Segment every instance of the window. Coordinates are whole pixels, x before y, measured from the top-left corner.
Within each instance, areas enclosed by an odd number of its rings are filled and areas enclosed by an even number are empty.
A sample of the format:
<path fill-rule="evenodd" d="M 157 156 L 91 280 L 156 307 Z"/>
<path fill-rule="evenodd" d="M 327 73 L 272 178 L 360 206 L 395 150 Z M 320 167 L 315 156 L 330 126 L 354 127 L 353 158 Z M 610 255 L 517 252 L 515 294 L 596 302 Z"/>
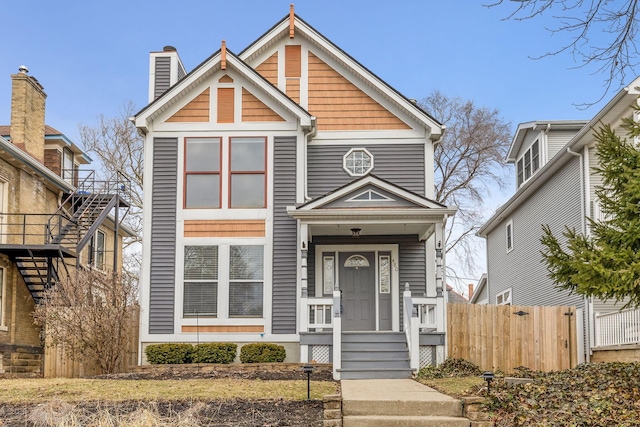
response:
<path fill-rule="evenodd" d="M 216 317 L 218 312 L 218 246 L 185 246 L 184 251 L 184 293 L 183 316 L 207 316 Z"/>
<path fill-rule="evenodd" d="M 101 270 L 103 270 L 105 261 L 105 249 L 106 237 L 104 232 L 98 230 L 95 235 L 91 238 L 89 243 L 88 264 L 94 268 Z"/>
<path fill-rule="evenodd" d="M 518 188 L 525 182 L 531 178 L 540 167 L 540 155 L 539 142 L 537 139 L 524 153 L 522 157 L 516 162 L 517 176 L 517 184 Z"/>
<path fill-rule="evenodd" d="M 379 257 L 379 281 L 380 286 L 379 293 L 390 293 L 391 280 L 390 261 L 390 255 L 383 255 Z"/>
<path fill-rule="evenodd" d="M 512 288 L 510 288 L 500 293 L 496 296 L 496 304 L 499 305 L 511 305 L 512 303 Z"/>
<path fill-rule="evenodd" d="M 266 138 L 230 138 L 230 180 L 229 187 L 230 191 L 229 200 L 229 204 L 230 208 L 261 208 L 266 207 Z"/>
<path fill-rule="evenodd" d="M 220 189 L 221 183 L 220 179 L 221 161 L 221 138 L 185 138 L 185 165 L 184 204 L 185 208 L 220 208 Z"/>
<path fill-rule="evenodd" d="M 361 176 L 370 172 L 373 168 L 373 157 L 369 151 L 365 149 L 351 149 L 343 158 L 343 169 L 352 176 Z"/>
<path fill-rule="evenodd" d="M 506 232 L 506 246 L 507 252 L 513 251 L 514 243 L 513 224 L 513 220 L 510 220 L 506 225 L 505 234 Z"/>
<path fill-rule="evenodd" d="M 230 246 L 229 273 L 229 317 L 262 317 L 263 313 L 263 288 L 264 266 L 264 251 L 263 246 Z"/>
<path fill-rule="evenodd" d="M 330 295 L 333 293 L 335 284 L 335 257 L 332 255 L 323 255 L 323 291 L 325 295 Z"/>
<path fill-rule="evenodd" d="M 74 156 L 72 151 L 64 147 L 63 151 L 63 155 L 62 176 L 67 183 L 74 184 Z"/>

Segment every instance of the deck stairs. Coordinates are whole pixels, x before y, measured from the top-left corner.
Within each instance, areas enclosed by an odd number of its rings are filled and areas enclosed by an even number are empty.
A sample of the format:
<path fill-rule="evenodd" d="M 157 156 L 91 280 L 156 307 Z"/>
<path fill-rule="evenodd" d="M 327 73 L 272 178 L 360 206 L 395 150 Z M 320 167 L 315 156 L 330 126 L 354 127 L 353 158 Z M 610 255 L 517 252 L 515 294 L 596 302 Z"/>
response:
<path fill-rule="evenodd" d="M 404 379 L 411 378 L 413 373 L 410 367 L 409 355 L 404 332 L 348 332 L 342 331 L 342 351 L 340 375 L 340 379 Z"/>

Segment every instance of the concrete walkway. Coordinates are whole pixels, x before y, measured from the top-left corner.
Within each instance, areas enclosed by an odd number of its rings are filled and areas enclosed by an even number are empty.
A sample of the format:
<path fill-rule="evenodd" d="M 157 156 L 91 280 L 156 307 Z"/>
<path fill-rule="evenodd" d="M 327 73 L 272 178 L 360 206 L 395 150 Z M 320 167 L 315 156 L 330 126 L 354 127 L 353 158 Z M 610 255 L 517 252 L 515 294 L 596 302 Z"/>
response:
<path fill-rule="evenodd" d="M 410 379 L 378 379 L 374 380 L 341 380 L 343 427 L 378 426 L 412 426 L 429 427 L 433 426 L 454 427 L 469 427 L 469 420 L 462 417 L 462 406 L 461 401 L 440 393 L 433 389 Z"/>

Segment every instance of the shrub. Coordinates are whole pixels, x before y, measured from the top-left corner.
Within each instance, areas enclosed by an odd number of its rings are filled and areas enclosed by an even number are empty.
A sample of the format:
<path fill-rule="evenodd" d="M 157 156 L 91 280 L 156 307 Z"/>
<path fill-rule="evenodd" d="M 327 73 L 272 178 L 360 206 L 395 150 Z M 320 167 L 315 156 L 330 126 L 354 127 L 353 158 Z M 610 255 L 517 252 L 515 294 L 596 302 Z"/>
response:
<path fill-rule="evenodd" d="M 245 345 L 241 348 L 240 357 L 241 363 L 255 363 L 278 362 L 283 362 L 286 357 L 286 352 L 283 346 L 271 343 L 254 343 Z"/>
<path fill-rule="evenodd" d="M 234 343 L 205 343 L 196 345 L 193 352 L 192 361 L 194 363 L 215 363 L 230 364 L 235 360 L 237 351 L 237 345 Z"/>
<path fill-rule="evenodd" d="M 150 364 L 184 364 L 192 362 L 192 356 L 195 348 L 190 344 L 166 343 L 164 344 L 156 344 L 147 346 L 145 352 L 147 359 Z"/>

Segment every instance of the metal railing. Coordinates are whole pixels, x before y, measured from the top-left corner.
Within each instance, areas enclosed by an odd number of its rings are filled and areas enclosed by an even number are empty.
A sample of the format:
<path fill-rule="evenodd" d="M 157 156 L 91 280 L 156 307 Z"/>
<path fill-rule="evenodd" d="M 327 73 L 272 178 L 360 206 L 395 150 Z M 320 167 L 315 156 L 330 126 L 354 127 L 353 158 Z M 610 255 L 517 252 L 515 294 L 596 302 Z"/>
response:
<path fill-rule="evenodd" d="M 62 212 L 53 216 L 49 214 L 7 213 L 0 213 L 0 244 L 42 245 L 50 243 L 52 234 L 59 228 L 62 223 L 69 221 Z M 64 246 L 74 247 L 78 242 L 80 237 L 77 232 L 72 232 L 67 234 L 60 244 Z"/>
<path fill-rule="evenodd" d="M 601 314 L 596 312 L 595 319 L 595 347 L 627 345 L 640 345 L 640 308 L 638 309 L 633 309 Z"/>

